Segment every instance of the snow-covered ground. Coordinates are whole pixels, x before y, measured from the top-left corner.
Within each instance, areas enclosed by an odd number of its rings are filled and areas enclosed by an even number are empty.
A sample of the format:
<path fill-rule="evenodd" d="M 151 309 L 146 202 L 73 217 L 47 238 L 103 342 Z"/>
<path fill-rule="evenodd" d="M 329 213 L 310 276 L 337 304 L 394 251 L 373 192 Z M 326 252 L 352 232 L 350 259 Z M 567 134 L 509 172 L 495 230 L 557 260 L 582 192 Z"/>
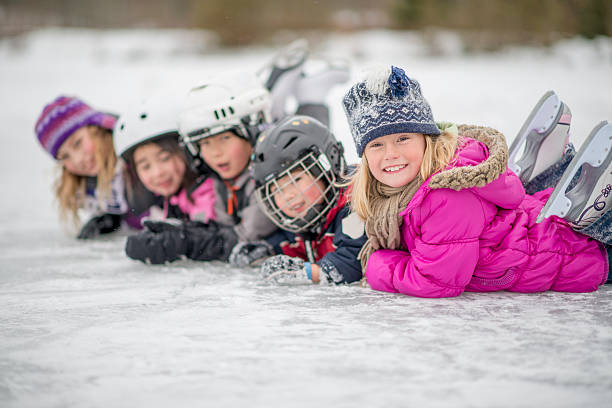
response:
<path fill-rule="evenodd" d="M 57 219 L 51 189 L 55 166 L 34 140 L 33 125 L 43 105 L 60 93 L 79 95 L 95 107 L 118 112 L 159 86 L 188 86 L 204 79 L 210 74 L 236 66 L 255 70 L 270 58 L 275 48 L 261 46 L 238 50 L 213 49 L 210 37 L 191 32 L 44 30 L 16 39 L 0 41 L 0 185 L 2 189 L 0 249 L 0 407 L 267 406 L 394 406 L 546 407 L 607 406 L 612 398 L 612 287 L 587 294 L 546 293 L 530 295 L 506 293 L 480 294 L 468 293 L 454 299 L 430 300 L 374 292 L 360 287 L 270 286 L 262 283 L 254 270 L 238 270 L 219 263 L 206 264 L 183 261 L 169 266 L 147 266 L 127 259 L 123 254 L 124 235 L 88 242 L 76 241 L 64 232 Z M 440 37 L 434 54 L 416 34 L 376 31 L 331 37 L 313 46 L 315 54 L 348 58 L 355 68 L 377 62 L 398 64 L 420 82 L 437 119 L 497 127 L 511 141 L 540 95 L 553 88 L 573 110 L 573 139 L 578 146 L 599 120 L 612 120 L 612 40 L 567 40 L 549 49 L 513 48 L 496 54 L 463 56 L 456 38 L 448 34 Z M 331 91 L 332 128 L 345 145 L 350 161 L 357 159 L 339 103 L 346 86 Z"/>

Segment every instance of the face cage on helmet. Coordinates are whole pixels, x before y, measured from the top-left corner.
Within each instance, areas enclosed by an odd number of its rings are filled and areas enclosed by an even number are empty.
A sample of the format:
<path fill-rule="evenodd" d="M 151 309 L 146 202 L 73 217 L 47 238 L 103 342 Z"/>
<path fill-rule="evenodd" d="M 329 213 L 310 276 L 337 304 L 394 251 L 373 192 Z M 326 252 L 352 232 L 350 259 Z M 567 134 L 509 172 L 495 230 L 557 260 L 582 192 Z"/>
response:
<path fill-rule="evenodd" d="M 335 204 L 340 192 L 339 188 L 335 186 L 335 175 L 331 170 L 326 157 L 316 157 L 314 153 L 310 152 L 296 163 L 257 189 L 257 197 L 265 214 L 280 228 L 288 231 L 295 232 L 315 231 L 324 220 L 328 212 Z M 287 190 L 290 185 L 296 196 L 289 199 L 288 205 L 302 200 L 308 205 L 308 200 L 297 184 L 297 177 L 308 174 L 312 179 L 312 183 L 307 186 L 304 191 L 315 187 L 321 195 L 322 200 L 319 204 L 311 203 L 295 217 L 288 217 L 275 202 L 274 197 Z M 289 181 L 282 185 L 277 181 L 287 176 Z M 323 181 L 324 189 L 317 185 L 317 181 Z M 296 170 L 301 171 L 297 175 L 292 175 Z"/>

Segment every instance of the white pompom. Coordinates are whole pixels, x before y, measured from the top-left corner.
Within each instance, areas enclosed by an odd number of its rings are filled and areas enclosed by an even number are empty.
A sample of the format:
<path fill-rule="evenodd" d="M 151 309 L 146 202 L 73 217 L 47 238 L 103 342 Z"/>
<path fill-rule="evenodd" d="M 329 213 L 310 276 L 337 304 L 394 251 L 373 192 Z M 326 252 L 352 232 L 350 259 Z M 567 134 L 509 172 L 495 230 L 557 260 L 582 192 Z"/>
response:
<path fill-rule="evenodd" d="M 374 65 L 364 70 L 364 80 L 366 88 L 370 93 L 380 95 L 384 95 L 389 86 L 388 85 L 388 80 L 391 73 L 391 66 L 385 65 Z"/>

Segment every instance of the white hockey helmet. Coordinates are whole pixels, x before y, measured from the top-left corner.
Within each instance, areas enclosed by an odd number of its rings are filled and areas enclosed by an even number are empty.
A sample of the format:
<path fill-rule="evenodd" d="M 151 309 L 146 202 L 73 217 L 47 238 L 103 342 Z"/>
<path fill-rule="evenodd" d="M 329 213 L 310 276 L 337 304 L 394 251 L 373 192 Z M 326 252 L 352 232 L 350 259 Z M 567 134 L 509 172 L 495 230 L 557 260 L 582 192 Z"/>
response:
<path fill-rule="evenodd" d="M 175 137 L 179 142 L 177 119 L 186 94 L 186 90 L 181 91 L 174 90 L 159 92 L 141 101 L 122 114 L 116 123 L 113 134 L 115 149 L 118 155 L 126 159 L 138 145 L 165 137 Z"/>
<path fill-rule="evenodd" d="M 199 155 L 199 140 L 230 130 L 254 144 L 261 125 L 269 124 L 270 118 L 271 97 L 269 92 L 253 73 L 243 72 L 234 72 L 221 75 L 191 90 L 186 97 L 183 108 L 178 117 L 179 130 L 182 140 L 191 154 L 195 156 Z"/>

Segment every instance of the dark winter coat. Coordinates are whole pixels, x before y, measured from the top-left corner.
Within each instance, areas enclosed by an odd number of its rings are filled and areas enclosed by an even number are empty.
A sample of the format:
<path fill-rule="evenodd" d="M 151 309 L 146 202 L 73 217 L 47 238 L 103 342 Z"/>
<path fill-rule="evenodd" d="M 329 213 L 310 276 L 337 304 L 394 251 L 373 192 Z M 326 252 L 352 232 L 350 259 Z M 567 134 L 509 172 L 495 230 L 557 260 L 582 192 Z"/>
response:
<path fill-rule="evenodd" d="M 270 237 L 267 241 L 273 246 L 276 253 L 296 257 L 315 263 L 320 266 L 322 274 L 328 281 L 338 284 L 356 282 L 362 278 L 362 271 L 360 263 L 357 259 L 357 255 L 366 241 L 364 226 L 355 213 L 351 213 L 346 193 L 342 191 L 337 203 L 329 212 L 320 233 L 298 234 L 282 231 Z"/>

